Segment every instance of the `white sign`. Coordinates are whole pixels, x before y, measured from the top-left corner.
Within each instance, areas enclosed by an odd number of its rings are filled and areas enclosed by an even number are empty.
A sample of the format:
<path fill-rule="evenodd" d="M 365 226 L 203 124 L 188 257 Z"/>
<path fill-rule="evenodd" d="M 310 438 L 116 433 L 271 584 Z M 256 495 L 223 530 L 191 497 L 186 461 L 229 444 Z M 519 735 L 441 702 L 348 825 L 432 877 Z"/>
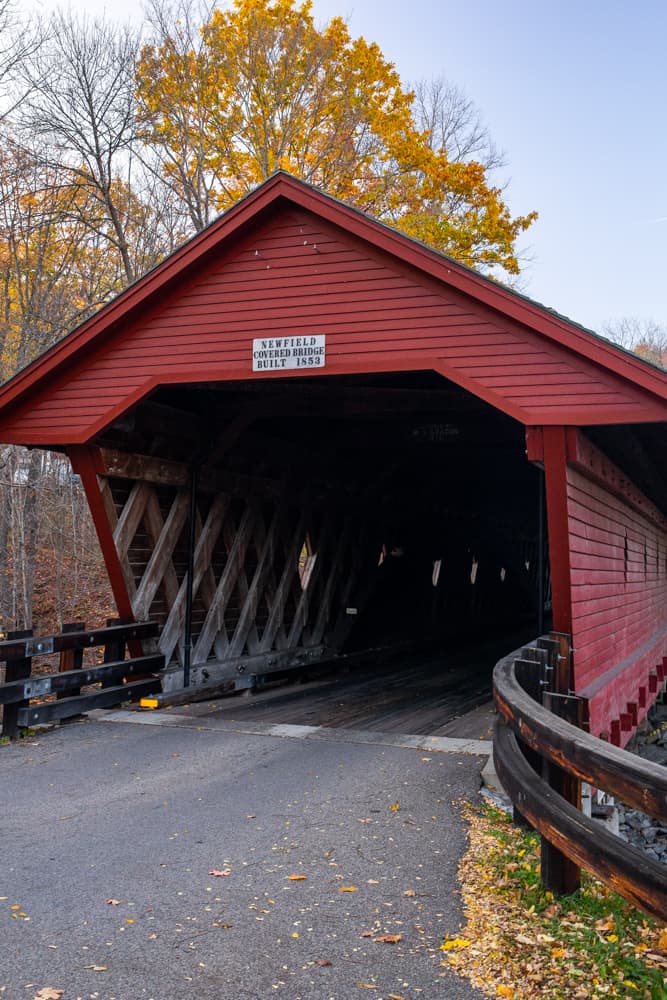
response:
<path fill-rule="evenodd" d="M 321 368 L 325 366 L 325 335 L 303 335 L 297 336 L 262 338 L 253 340 L 253 358 L 252 371 L 260 371 Z"/>

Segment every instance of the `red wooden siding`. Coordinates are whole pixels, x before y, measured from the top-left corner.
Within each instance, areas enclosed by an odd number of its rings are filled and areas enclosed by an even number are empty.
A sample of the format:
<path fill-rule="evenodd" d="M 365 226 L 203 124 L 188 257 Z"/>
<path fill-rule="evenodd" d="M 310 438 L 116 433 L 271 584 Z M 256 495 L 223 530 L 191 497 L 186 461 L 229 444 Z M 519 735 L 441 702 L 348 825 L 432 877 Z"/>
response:
<path fill-rule="evenodd" d="M 594 452 L 579 435 L 577 453 L 568 466 L 567 483 L 573 641 L 575 653 L 575 682 L 577 692 L 590 699 L 592 733 L 597 735 L 628 710 L 628 703 L 637 703 L 639 722 L 646 713 L 646 697 L 640 694 L 649 690 L 649 675 L 667 652 L 667 624 L 664 617 L 667 604 L 667 521 L 634 489 L 625 494 L 615 486 L 618 480 L 609 461 L 595 463 L 588 460 Z M 627 730 L 622 737 L 624 743 L 632 733 Z"/>
<path fill-rule="evenodd" d="M 158 384 L 267 377 L 251 373 L 252 338 L 302 333 L 327 335 L 327 374 L 433 368 L 520 421 L 537 424 L 626 422 L 667 419 L 667 405 L 619 376 L 453 288 L 302 209 L 289 206 L 255 228 L 233 247 L 222 245 L 216 256 L 188 278 L 176 279 L 150 309 L 98 341 L 0 422 L 1 440 L 29 444 L 83 443 Z"/>

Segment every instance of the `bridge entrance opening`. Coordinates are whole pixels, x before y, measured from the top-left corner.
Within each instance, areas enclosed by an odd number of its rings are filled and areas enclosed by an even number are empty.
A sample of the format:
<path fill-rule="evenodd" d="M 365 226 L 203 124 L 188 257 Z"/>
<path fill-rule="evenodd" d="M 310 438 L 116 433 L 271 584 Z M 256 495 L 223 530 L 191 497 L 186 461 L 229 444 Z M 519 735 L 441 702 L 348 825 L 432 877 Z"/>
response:
<path fill-rule="evenodd" d="M 189 634 L 192 684 L 236 688 L 262 686 L 298 671 L 312 677 L 342 665 L 349 679 L 378 677 L 379 688 L 418 689 L 435 699 L 434 684 L 459 664 L 460 676 L 448 688 L 465 704 L 489 691 L 492 664 L 509 646 L 534 636 L 549 610 L 548 562 L 542 512 L 542 473 L 526 459 L 524 427 L 437 373 L 381 374 L 163 386 L 110 426 L 98 439 L 105 465 L 107 489 L 132 575 L 138 616 L 158 619 L 162 628 L 161 647 L 172 664 L 173 685 L 180 681 Z M 188 596 L 188 567 L 191 563 L 193 588 Z"/>

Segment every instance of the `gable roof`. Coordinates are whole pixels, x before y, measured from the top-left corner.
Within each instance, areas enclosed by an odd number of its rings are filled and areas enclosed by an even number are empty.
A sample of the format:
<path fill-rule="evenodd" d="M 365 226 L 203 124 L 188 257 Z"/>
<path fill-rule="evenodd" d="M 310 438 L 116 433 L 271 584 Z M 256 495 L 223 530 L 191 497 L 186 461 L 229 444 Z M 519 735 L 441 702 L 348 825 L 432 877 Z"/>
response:
<path fill-rule="evenodd" d="M 395 230 L 284 172 L 278 172 L 95 314 L 0 388 L 0 439 L 19 440 L 11 431 L 11 414 L 39 400 L 40 392 L 58 380 L 66 381 L 73 366 L 138 321 L 176 285 L 204 267 L 281 208 L 297 207 L 360 242 L 372 251 L 476 303 L 479 308 L 541 337 L 544 343 L 580 359 L 582 365 L 594 366 L 617 385 L 625 384 L 635 406 L 616 421 L 610 411 L 600 423 L 667 420 L 667 373 L 548 309 Z M 523 420 L 523 410 L 507 406 L 507 412 Z M 468 389 L 463 375 L 456 380 Z M 611 407 L 613 400 L 611 395 L 606 398 Z M 35 443 L 27 437 L 24 443 Z M 55 438 L 47 443 L 60 443 Z M 435 370 L 444 370 L 434 363 Z"/>

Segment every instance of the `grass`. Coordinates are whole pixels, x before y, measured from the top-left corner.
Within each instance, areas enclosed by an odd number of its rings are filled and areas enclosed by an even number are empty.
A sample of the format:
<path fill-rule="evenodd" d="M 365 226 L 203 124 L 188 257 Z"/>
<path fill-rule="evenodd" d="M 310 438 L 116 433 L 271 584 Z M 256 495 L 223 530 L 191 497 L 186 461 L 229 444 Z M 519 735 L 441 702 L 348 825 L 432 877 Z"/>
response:
<path fill-rule="evenodd" d="M 487 805 L 478 810 L 466 805 L 470 831 L 470 847 L 461 864 L 460 872 L 467 924 L 460 936 L 443 941 L 443 963 L 460 972 L 491 997 L 524 998 L 540 997 L 555 1000 L 581 1000 L 605 997 L 663 1000 L 667 997 L 667 930 L 629 904 L 624 899 L 584 873 L 581 890 L 557 900 L 540 885 L 540 837 L 516 828 L 505 814 Z"/>

